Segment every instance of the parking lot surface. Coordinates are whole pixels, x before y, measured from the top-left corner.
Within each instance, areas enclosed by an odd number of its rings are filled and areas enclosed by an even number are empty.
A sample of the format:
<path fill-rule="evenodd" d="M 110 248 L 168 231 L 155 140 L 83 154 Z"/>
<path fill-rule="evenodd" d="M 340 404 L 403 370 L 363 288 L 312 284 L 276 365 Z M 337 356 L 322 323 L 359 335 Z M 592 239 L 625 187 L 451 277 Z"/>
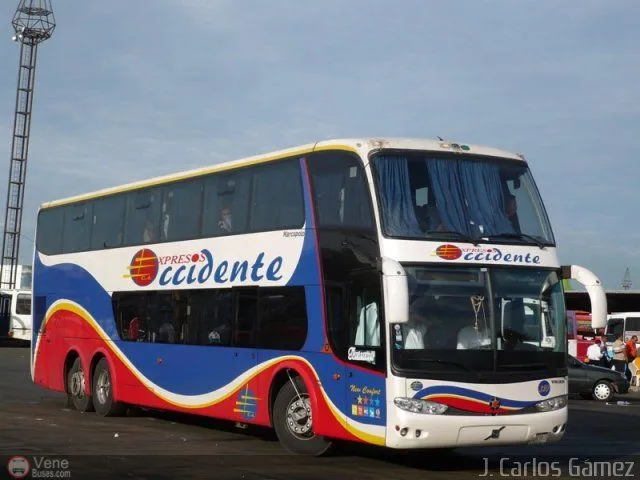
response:
<path fill-rule="evenodd" d="M 125 417 L 103 418 L 93 413 L 83 414 L 65 407 L 63 395 L 42 389 L 31 382 L 29 371 L 29 349 L 2 346 L 0 354 L 0 478 L 8 478 L 7 461 L 16 456 L 24 456 L 34 467 L 34 462 L 52 461 L 59 478 L 120 478 L 143 479 L 203 478 L 256 479 L 437 479 L 500 477 L 538 478 L 544 474 L 530 465 L 526 473 L 520 463 L 535 458 L 539 462 L 557 462 L 566 470 L 555 478 L 568 478 L 579 472 L 584 479 L 586 470 L 568 470 L 570 457 L 580 458 L 581 465 L 590 466 L 583 459 L 632 462 L 636 476 L 640 466 L 640 395 L 632 394 L 615 399 L 627 401 L 627 405 L 604 404 L 586 400 L 571 400 L 568 432 L 560 443 L 547 446 L 523 446 L 495 449 L 461 449 L 450 452 L 402 452 L 359 445 L 344 445 L 332 456 L 317 459 L 287 454 L 270 430 L 254 428 L 240 429 L 231 423 L 191 416 L 131 409 Z"/>

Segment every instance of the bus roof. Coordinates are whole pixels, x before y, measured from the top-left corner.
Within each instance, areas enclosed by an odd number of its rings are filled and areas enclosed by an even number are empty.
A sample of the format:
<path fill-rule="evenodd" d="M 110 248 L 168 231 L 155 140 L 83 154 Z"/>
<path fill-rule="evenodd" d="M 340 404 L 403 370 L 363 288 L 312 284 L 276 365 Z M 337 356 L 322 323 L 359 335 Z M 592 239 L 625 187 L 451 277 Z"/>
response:
<path fill-rule="evenodd" d="M 190 170 L 157 177 L 99 190 L 41 204 L 41 209 L 75 203 L 140 188 L 149 187 L 184 179 L 191 178 L 241 167 L 265 163 L 296 155 L 302 155 L 317 151 L 336 149 L 354 152 L 366 156 L 370 151 L 382 148 L 450 152 L 455 151 L 462 154 L 469 154 L 491 156 L 520 161 L 525 161 L 522 155 L 489 147 L 456 142 L 426 139 L 402 138 L 346 138 L 321 141 L 245 158 Z"/>

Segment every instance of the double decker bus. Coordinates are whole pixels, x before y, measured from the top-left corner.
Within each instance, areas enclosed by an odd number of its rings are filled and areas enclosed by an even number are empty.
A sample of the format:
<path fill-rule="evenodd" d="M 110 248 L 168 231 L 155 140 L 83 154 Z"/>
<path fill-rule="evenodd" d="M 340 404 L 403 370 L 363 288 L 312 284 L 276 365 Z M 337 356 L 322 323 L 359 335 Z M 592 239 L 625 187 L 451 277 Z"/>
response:
<path fill-rule="evenodd" d="M 116 416 L 127 405 L 179 411 L 274 428 L 282 444 L 291 452 L 322 455 L 339 439 L 398 448 L 442 448 L 554 442 L 563 436 L 567 420 L 567 331 L 562 279 L 573 278 L 584 284 L 591 297 L 594 326 L 604 327 L 607 301 L 598 279 L 584 267 L 559 265 L 552 229 L 526 160 L 518 155 L 490 148 L 437 141 L 402 139 L 352 139 L 321 142 L 43 204 L 39 210 L 33 280 L 32 378 L 44 387 L 66 393 L 75 409 Z"/>

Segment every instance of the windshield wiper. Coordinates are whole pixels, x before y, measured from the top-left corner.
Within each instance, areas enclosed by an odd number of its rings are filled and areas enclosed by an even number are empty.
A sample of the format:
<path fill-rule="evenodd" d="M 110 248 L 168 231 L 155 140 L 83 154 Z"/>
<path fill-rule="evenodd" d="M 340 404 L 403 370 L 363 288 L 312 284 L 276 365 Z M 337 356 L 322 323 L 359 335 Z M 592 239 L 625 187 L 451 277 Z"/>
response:
<path fill-rule="evenodd" d="M 540 249 L 544 249 L 546 245 L 542 241 L 539 237 L 523 233 L 507 232 L 502 233 L 494 234 L 483 237 L 492 240 L 503 238 L 508 239 L 512 238 L 515 239 L 528 240 L 536 244 Z"/>
<path fill-rule="evenodd" d="M 472 237 L 458 231 L 438 230 L 430 230 L 426 232 L 426 235 L 434 235 L 438 234 L 447 235 L 454 235 L 460 239 L 472 244 L 476 247 L 480 242 L 480 238 Z"/>

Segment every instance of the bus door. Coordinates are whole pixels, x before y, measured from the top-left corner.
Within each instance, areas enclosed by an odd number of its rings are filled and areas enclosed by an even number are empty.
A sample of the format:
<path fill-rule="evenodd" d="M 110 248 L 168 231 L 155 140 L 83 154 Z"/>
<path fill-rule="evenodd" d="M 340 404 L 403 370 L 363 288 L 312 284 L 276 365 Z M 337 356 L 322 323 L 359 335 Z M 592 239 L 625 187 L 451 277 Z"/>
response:
<path fill-rule="evenodd" d="M 359 424 L 376 425 L 385 425 L 385 378 L 384 374 L 386 366 L 384 343 L 384 325 L 382 312 L 380 279 L 374 271 L 360 274 L 347 283 L 346 296 L 347 318 L 349 327 L 346 351 L 346 408 L 347 424 L 355 426 Z"/>
<path fill-rule="evenodd" d="M 11 325 L 11 296 L 7 294 L 3 293 L 0 296 L 0 338 L 8 336 Z"/>
<path fill-rule="evenodd" d="M 15 296 L 14 307 L 12 312 L 13 318 L 13 322 L 14 337 L 24 341 L 30 341 L 31 339 L 32 322 L 31 301 L 31 294 L 27 293 L 17 293 Z"/>

